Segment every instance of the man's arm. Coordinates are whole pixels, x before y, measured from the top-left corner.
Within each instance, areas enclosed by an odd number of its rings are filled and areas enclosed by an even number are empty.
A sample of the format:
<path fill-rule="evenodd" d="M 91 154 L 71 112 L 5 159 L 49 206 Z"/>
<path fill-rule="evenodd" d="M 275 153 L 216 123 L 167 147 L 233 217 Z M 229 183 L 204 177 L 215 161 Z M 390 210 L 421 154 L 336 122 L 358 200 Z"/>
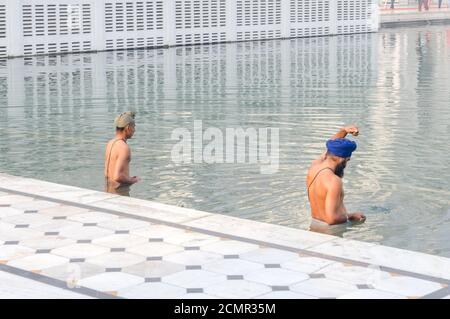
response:
<path fill-rule="evenodd" d="M 347 222 L 348 218 L 346 213 L 342 208 L 342 181 L 336 177 L 331 180 L 328 187 L 325 204 L 325 221 L 330 225 L 341 224 Z"/>
<path fill-rule="evenodd" d="M 349 126 L 342 127 L 340 130 L 331 137 L 331 140 L 334 140 L 340 138 L 345 138 L 348 134 L 352 134 L 354 136 L 358 136 L 359 134 L 359 130 L 357 126 L 353 125 L 349 125 Z M 326 155 L 327 151 L 324 151 L 319 158 L 320 160 L 324 160 Z"/>
<path fill-rule="evenodd" d="M 358 136 L 359 134 L 359 130 L 357 126 L 353 125 L 349 125 L 342 128 L 335 134 L 330 138 L 333 140 L 340 138 L 345 138 L 348 134 L 352 134 L 354 136 Z"/>
<path fill-rule="evenodd" d="M 347 217 L 348 221 L 353 222 L 363 222 L 366 220 L 366 216 L 362 213 L 360 212 L 348 213 L 344 202 L 342 202 L 342 212 L 347 215 Z"/>
<path fill-rule="evenodd" d="M 113 180 L 121 184 L 132 184 L 137 183 L 136 178 L 128 176 L 126 173 L 128 170 L 129 160 L 130 154 L 130 150 L 128 146 L 121 146 L 118 150 L 118 157 L 115 164 L 116 164 L 113 171 Z"/>
<path fill-rule="evenodd" d="M 344 223 L 348 221 L 355 222 L 363 222 L 366 220 L 366 216 L 362 213 L 358 212 L 354 213 L 347 213 L 347 209 L 342 201 L 342 190 L 343 192 L 342 180 L 334 178 L 329 184 L 330 185 L 327 193 L 325 205 L 325 222 L 330 225 L 340 224 Z"/>

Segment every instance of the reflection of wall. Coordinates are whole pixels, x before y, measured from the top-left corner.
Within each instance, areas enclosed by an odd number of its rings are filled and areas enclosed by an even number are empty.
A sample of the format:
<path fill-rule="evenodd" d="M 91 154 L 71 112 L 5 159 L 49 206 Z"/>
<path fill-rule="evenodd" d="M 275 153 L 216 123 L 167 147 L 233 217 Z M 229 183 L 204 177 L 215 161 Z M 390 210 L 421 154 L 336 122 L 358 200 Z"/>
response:
<path fill-rule="evenodd" d="M 372 40 L 378 35 L 359 34 L 348 36 L 307 38 L 286 40 L 260 41 L 198 46 L 185 46 L 166 49 L 119 51 L 93 54 L 29 57 L 7 60 L 6 66 L 0 67 L 0 80 L 3 76 L 8 82 L 8 88 L 0 88 L 0 97 L 8 101 L 0 114 L 0 120 L 8 119 L 8 126 L 2 135 L 11 147 L 9 151 L 2 153 L 2 160 L 30 163 L 25 154 L 21 159 L 13 149 L 27 149 L 33 158 L 45 160 L 51 151 L 52 167 L 47 170 L 80 167 L 78 171 L 65 171 L 57 176 L 71 176 L 75 182 L 80 174 L 93 174 L 88 178 L 101 180 L 101 153 L 104 140 L 109 136 L 111 121 L 115 114 L 129 108 L 137 109 L 139 115 L 138 134 L 133 142 L 133 169 L 146 174 L 146 180 L 158 182 L 157 188 L 147 184 L 152 198 L 167 202 L 179 198 L 190 204 L 190 198 L 201 199 L 211 204 L 211 210 L 234 185 L 241 185 L 243 176 L 249 178 L 244 202 L 227 201 L 224 211 L 236 213 L 243 207 L 253 206 L 255 211 L 266 211 L 279 204 L 271 196 L 290 202 L 288 219 L 297 218 L 298 205 L 307 205 L 303 188 L 305 170 L 311 159 L 322 151 L 324 139 L 333 132 L 337 124 L 342 125 L 348 114 L 347 106 L 354 101 L 354 97 L 340 93 L 350 86 L 358 85 L 370 87 L 374 84 L 373 70 L 377 68 Z M 206 125 L 222 128 L 239 126 L 260 128 L 268 125 L 280 128 L 280 163 L 282 172 L 269 177 L 259 175 L 259 166 L 188 165 L 180 169 L 174 166 L 168 157 L 173 142 L 169 141 L 171 130 L 177 127 L 192 129 L 193 119 L 203 119 Z M 30 144 L 17 148 L 16 132 L 25 132 L 23 139 Z M 255 187 L 258 180 L 265 186 Z M 300 211 L 308 211 L 306 206 L 301 206 Z M 289 170 L 289 178 L 281 178 Z M 273 195 L 260 196 L 267 191 Z M 141 197 L 149 195 L 142 190 Z M 274 216 L 280 210 L 273 208 Z M 271 186 L 273 182 L 278 182 L 278 186 Z M 214 191 L 204 189 L 213 186 Z"/>
<path fill-rule="evenodd" d="M 339 34 L 373 32 L 378 30 L 378 7 L 375 0 L 241 0 L 57 0 L 0 0 L 0 56 L 15 56 L 94 51 L 166 46 L 284 38 L 317 36 Z"/>
<path fill-rule="evenodd" d="M 380 113 L 374 119 L 379 118 L 380 122 L 380 128 L 387 124 L 393 127 L 397 125 L 407 125 L 414 131 L 419 130 L 426 134 L 430 132 L 430 127 L 437 128 L 436 123 L 430 125 L 434 115 L 438 120 L 439 114 L 431 114 L 429 106 L 434 103 L 439 104 L 443 93 L 447 92 L 446 83 L 438 80 L 436 67 L 445 70 L 449 69 L 450 63 L 446 57 L 445 32 L 434 33 L 425 29 L 411 34 L 396 31 L 384 32 L 379 38 L 380 59 L 378 65 L 377 88 L 377 98 L 384 103 L 372 111 Z M 386 114 L 392 114 L 392 122 L 386 123 L 381 121 L 387 119 Z M 409 100 L 404 102 L 400 99 L 407 92 Z M 385 140 L 393 141 L 392 136 L 384 136 Z M 420 128 L 420 121 L 427 121 L 431 120 Z M 386 57 L 381 56 L 381 52 L 385 53 Z"/>
<path fill-rule="evenodd" d="M 346 88 L 356 85 L 366 87 L 373 86 L 376 63 L 376 55 L 372 48 L 375 35 L 359 34 L 350 36 L 328 37 L 235 43 L 162 49 L 108 52 L 96 54 L 81 54 L 17 58 L 6 61 L 6 66 L 0 67 L 0 82 L 7 84 L 0 86 L 0 98 L 8 105 L 0 115 L 1 121 L 8 117 L 17 118 L 40 119 L 31 125 L 38 131 L 54 130 L 54 121 L 61 117 L 62 123 L 73 117 L 73 126 L 64 127 L 60 137 L 61 149 L 70 139 L 79 138 L 78 128 L 87 131 L 98 126 L 108 126 L 102 120 L 127 108 L 133 108 L 141 114 L 155 114 L 145 119 L 150 128 L 165 127 L 165 121 L 190 128 L 194 119 L 205 119 L 213 124 L 226 122 L 233 126 L 259 127 L 269 118 L 272 126 L 286 128 L 281 137 L 290 143 L 290 149 L 280 152 L 284 164 L 299 159 L 292 156 L 292 152 L 311 152 L 315 157 L 318 144 L 322 147 L 324 130 L 334 130 L 336 125 L 342 125 L 348 115 L 357 110 L 362 113 L 360 105 L 365 105 L 366 96 L 346 94 Z M 297 127 L 307 127 L 317 133 L 317 141 L 298 134 Z M 357 108 L 346 109 L 355 102 L 358 98 Z M 166 131 L 162 130 L 158 138 L 164 139 Z M 302 157 L 305 163 L 310 159 L 308 155 Z"/>
<path fill-rule="evenodd" d="M 35 105 L 50 106 L 59 105 L 76 109 L 85 106 L 91 98 L 105 98 L 112 101 L 131 100 L 141 101 L 140 106 L 150 100 L 177 99 L 180 109 L 193 98 L 200 94 L 212 100 L 226 90 L 233 90 L 233 96 L 241 107 L 248 107 L 266 109 L 285 105 L 279 105 L 279 99 L 288 94 L 303 104 L 307 99 L 315 99 L 318 104 L 328 105 L 330 102 L 326 95 L 318 96 L 316 90 L 331 89 L 340 89 L 354 85 L 368 85 L 373 82 L 373 71 L 376 67 L 376 55 L 372 48 L 376 43 L 376 37 L 364 34 L 348 36 L 238 43 L 149 50 L 123 51 L 99 54 L 79 54 L 51 56 L 28 57 L 9 60 L 0 68 L 0 76 L 3 98 L 7 98 L 11 106 L 24 104 L 24 100 Z M 257 102 L 246 99 L 252 89 L 263 89 L 257 97 Z M 75 97 L 76 99 L 63 100 L 66 97 Z M 208 111 L 212 113 L 217 109 L 213 107 Z"/>

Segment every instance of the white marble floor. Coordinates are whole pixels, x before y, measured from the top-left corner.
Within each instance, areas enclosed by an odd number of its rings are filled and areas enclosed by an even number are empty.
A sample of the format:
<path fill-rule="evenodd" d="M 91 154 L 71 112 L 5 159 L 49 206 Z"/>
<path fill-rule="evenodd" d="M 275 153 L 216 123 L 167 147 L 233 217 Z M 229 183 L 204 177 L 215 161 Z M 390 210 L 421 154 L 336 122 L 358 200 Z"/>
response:
<path fill-rule="evenodd" d="M 358 242 L 315 233 L 155 203 L 4 174 L 0 174 L 0 298 L 268 298 L 444 298 L 450 296 L 450 259 L 387 247 L 368 243 Z"/>

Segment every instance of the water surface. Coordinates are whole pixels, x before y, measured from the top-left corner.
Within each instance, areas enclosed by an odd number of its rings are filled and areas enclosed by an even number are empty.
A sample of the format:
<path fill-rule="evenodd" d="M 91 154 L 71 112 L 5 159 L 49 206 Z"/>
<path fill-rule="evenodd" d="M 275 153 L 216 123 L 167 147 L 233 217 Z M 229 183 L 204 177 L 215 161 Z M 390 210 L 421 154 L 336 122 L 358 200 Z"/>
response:
<path fill-rule="evenodd" d="M 446 256 L 450 256 L 450 146 L 450 26 L 431 26 L 418 28 L 392 29 L 372 34 L 212 45 L 152 50 L 125 51 L 10 60 L 0 64 L 0 171 L 103 191 L 103 165 L 104 145 L 113 134 L 112 122 L 116 114 L 129 109 L 137 110 L 137 134 L 129 143 L 133 151 L 132 174 L 142 176 L 143 181 L 132 189 L 132 196 L 202 210 L 304 229 L 308 228 L 310 220 L 304 180 L 309 163 L 323 151 L 325 141 L 344 123 L 357 123 L 362 133 L 357 140 L 359 147 L 348 167 L 344 181 L 347 209 L 366 212 L 368 219 L 364 225 L 350 228 L 345 237 Z M 262 175 L 259 165 L 239 164 L 201 164 L 177 165 L 171 161 L 172 130 L 181 127 L 193 130 L 193 120 L 202 120 L 204 127 L 280 128 L 280 165 L 277 174 Z"/>

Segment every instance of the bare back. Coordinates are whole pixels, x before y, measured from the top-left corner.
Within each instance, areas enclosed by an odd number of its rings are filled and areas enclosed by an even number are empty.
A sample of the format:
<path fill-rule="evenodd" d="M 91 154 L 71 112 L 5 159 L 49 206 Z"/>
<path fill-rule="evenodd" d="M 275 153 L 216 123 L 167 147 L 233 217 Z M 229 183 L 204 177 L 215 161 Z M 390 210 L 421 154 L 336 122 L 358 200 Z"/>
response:
<path fill-rule="evenodd" d="M 131 160 L 131 155 L 129 147 L 125 141 L 121 139 L 113 139 L 108 142 L 106 147 L 105 154 L 105 158 L 104 175 L 107 181 L 113 183 L 116 187 L 120 186 L 120 184 L 117 180 L 117 176 L 124 175 L 129 177 L 129 164 Z"/>
<path fill-rule="evenodd" d="M 327 222 L 327 203 L 329 204 L 334 199 L 330 197 L 335 197 L 335 192 L 330 185 L 338 185 L 338 194 L 337 203 L 333 205 L 335 208 L 335 212 L 339 214 L 346 214 L 346 210 L 343 203 L 344 195 L 341 179 L 337 176 L 334 173 L 326 164 L 323 158 L 319 158 L 312 163 L 307 175 L 306 184 L 313 218 L 322 221 Z"/>

